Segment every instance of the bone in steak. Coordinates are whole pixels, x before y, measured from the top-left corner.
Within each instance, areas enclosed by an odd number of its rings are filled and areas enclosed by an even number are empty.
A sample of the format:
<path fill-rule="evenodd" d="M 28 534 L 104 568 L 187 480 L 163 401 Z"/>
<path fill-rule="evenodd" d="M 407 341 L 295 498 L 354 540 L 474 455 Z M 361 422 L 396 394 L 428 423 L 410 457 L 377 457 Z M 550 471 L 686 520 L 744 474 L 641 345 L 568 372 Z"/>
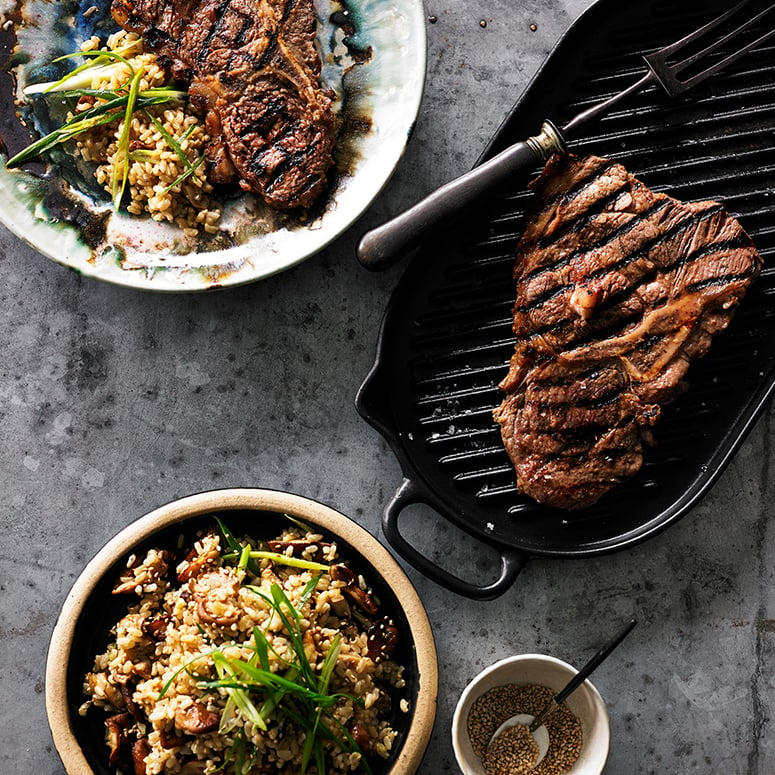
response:
<path fill-rule="evenodd" d="M 650 441 L 650 429 L 660 416 L 660 407 L 684 390 L 684 377 L 691 361 L 707 352 L 714 334 L 727 327 L 734 308 L 760 270 L 761 258 L 741 225 L 714 202 L 684 203 L 649 189 L 618 164 L 596 157 L 554 156 L 531 186 L 538 197 L 537 210 L 529 219 L 518 246 L 515 276 L 517 289 L 513 317 L 516 348 L 507 374 L 500 386 L 507 396 L 494 412 L 507 451 L 515 467 L 519 489 L 541 503 L 570 510 L 590 505 L 642 466 L 644 441 Z"/>
<path fill-rule="evenodd" d="M 205 125 L 212 140 L 207 152 L 210 180 L 222 184 L 238 178 L 241 187 L 261 195 L 273 208 L 286 209 L 310 206 L 325 187 L 328 172 L 333 162 L 334 123 L 329 94 L 320 85 L 321 62 L 315 46 L 316 20 L 311 0 L 112 0 L 112 15 L 123 28 L 142 34 L 146 45 L 168 60 L 175 77 L 188 83 L 192 102 L 205 112 Z"/>

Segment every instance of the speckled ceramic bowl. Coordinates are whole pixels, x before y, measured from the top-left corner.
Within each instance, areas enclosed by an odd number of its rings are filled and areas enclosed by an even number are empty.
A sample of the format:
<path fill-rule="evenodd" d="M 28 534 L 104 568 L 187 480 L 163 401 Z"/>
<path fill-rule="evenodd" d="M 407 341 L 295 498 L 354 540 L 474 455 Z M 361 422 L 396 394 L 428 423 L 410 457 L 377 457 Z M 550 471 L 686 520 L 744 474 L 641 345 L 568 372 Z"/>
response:
<path fill-rule="evenodd" d="M 520 685 L 535 684 L 551 688 L 556 695 L 578 671 L 570 665 L 554 657 L 537 654 L 526 654 L 506 658 L 485 669 L 470 682 L 462 693 L 455 710 L 452 727 L 452 740 L 456 758 L 464 775 L 485 775 L 484 767 L 480 758 L 474 753 L 467 729 L 467 720 L 472 704 L 482 695 L 494 687 L 512 684 Z M 569 775 L 600 775 L 608 757 L 610 738 L 610 730 L 607 709 L 599 693 L 588 679 L 567 698 L 566 703 L 571 712 L 578 718 L 581 724 L 583 742 L 580 756 L 572 768 L 568 771 Z"/>
<path fill-rule="evenodd" d="M 197 494 L 162 506 L 129 525 L 106 544 L 82 572 L 67 597 L 51 638 L 46 670 L 46 706 L 55 746 L 69 775 L 108 775 L 116 772 L 108 767 L 104 730 L 105 714 L 98 710 L 83 717 L 77 711 L 86 698 L 82 692 L 83 675 L 91 668 L 94 655 L 103 651 L 109 639 L 109 629 L 126 610 L 127 602 L 110 595 L 113 585 L 128 556 L 155 547 L 177 548 L 180 536 L 189 537 L 212 522 L 213 513 L 222 514 L 233 532 L 272 538 L 287 522 L 285 515 L 298 518 L 336 540 L 341 555 L 356 572 L 363 573 L 381 601 L 382 610 L 392 616 L 402 636 L 394 659 L 405 665 L 406 690 L 402 690 L 411 707 L 407 714 L 394 706 L 391 721 L 398 733 L 390 759 L 371 763 L 375 775 L 411 775 L 418 769 L 429 740 L 435 720 L 438 676 L 434 641 L 428 618 L 415 589 L 391 554 L 369 533 L 347 517 L 322 504 L 292 494 L 260 489 L 231 489 Z"/>

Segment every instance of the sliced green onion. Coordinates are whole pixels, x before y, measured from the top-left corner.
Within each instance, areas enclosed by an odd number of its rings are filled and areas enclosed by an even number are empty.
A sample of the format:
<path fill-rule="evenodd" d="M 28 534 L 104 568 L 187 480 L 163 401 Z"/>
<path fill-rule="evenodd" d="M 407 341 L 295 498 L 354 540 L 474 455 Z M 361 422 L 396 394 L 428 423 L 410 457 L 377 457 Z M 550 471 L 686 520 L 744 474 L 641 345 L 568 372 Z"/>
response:
<path fill-rule="evenodd" d="M 199 678 L 196 685 L 205 692 L 217 691 L 225 693 L 227 700 L 221 719 L 221 731 L 233 735 L 233 742 L 224 754 L 235 775 L 248 775 L 257 755 L 257 751 L 251 751 L 243 728 L 237 724 L 237 714 L 264 731 L 274 713 L 294 724 L 305 733 L 301 756 L 300 772 L 305 775 L 313 767 L 319 775 L 326 774 L 326 747 L 331 744 L 348 753 L 358 754 L 361 771 L 371 775 L 371 771 L 362 751 L 350 733 L 334 714 L 336 706 L 344 700 L 362 705 L 364 700 L 345 693 L 331 691 L 331 684 L 342 647 L 341 633 L 334 636 L 318 670 L 311 662 L 304 648 L 303 609 L 320 582 L 320 574 L 306 583 L 300 594 L 298 603 L 294 605 L 280 585 L 274 582 L 267 591 L 253 585 L 242 586 L 264 600 L 281 622 L 293 656 L 283 660 L 277 653 L 265 633 L 258 627 L 253 628 L 253 643 L 246 658 L 225 653 L 233 643 L 220 646 L 205 654 L 198 655 L 172 675 L 163 688 L 159 698 L 166 693 L 179 673 L 205 657 L 211 656 L 216 675 L 214 679 Z M 258 559 L 285 561 L 294 559 L 272 552 L 261 552 L 242 545 L 226 526 L 215 518 L 238 569 L 246 570 L 248 562 Z M 271 669 L 270 655 L 287 667 L 282 674 Z M 303 561 L 304 566 L 327 571 L 329 566 Z M 218 770 L 226 770 L 226 764 Z"/>
<path fill-rule="evenodd" d="M 6 162 L 8 168 L 43 154 L 60 144 L 67 142 L 78 135 L 95 127 L 110 123 L 116 118 L 117 114 L 113 112 L 93 116 L 89 118 L 69 121 L 59 128 L 29 145 Z"/>
<path fill-rule="evenodd" d="M 251 700 L 246 689 L 238 686 L 232 685 L 221 681 L 218 688 L 223 688 L 232 699 L 242 715 L 263 731 L 267 729 L 266 724 L 258 710 Z M 233 661 L 225 656 L 222 652 L 213 653 L 213 662 L 222 679 L 227 675 L 233 678 L 237 676 L 234 664 L 237 660 Z"/>
<path fill-rule="evenodd" d="M 254 648 L 258 664 L 262 669 L 269 670 L 269 658 L 268 653 L 269 649 L 269 645 L 265 635 L 257 626 L 254 626 L 253 631 L 255 647 Z"/>
<path fill-rule="evenodd" d="M 131 162 L 157 162 L 160 157 L 160 151 L 157 149 L 137 149 L 139 150 L 129 151 L 129 158 Z"/>
<path fill-rule="evenodd" d="M 260 712 L 263 719 L 268 720 L 271 714 L 280 703 L 287 693 L 285 690 L 279 689 L 270 694 L 261 707 Z M 298 675 L 298 671 L 295 667 L 291 667 L 284 675 L 285 679 L 295 682 Z"/>
<path fill-rule="evenodd" d="M 242 545 L 227 526 L 216 516 L 213 517 L 224 539 L 228 548 L 233 552 L 239 553 L 242 549 Z"/>
<path fill-rule="evenodd" d="M 314 528 L 310 525 L 295 517 L 293 517 L 286 513 L 284 516 L 286 519 L 301 529 L 305 533 L 310 534 L 315 532 Z"/>
<path fill-rule="evenodd" d="M 119 138 L 113 164 L 112 198 L 114 209 L 118 209 L 124 194 L 129 173 L 129 141 L 132 117 L 134 112 L 143 72 L 138 69 L 132 77 L 127 102 L 124 114 L 124 121 Z M 119 165 L 121 169 L 120 180 L 119 177 Z M 117 163 L 120 158 L 121 164 Z"/>
<path fill-rule="evenodd" d="M 188 158 L 178 141 L 174 136 L 170 134 L 164 125 L 158 119 L 149 112 L 145 111 L 146 114 L 167 143 L 175 152 L 183 163 L 190 169 L 194 169 L 192 163 Z"/>
<path fill-rule="evenodd" d="M 82 133 L 120 118 L 129 101 L 129 95 L 123 95 L 83 111 L 75 115 L 61 126 L 28 146 L 6 162 L 8 167 L 13 166 L 46 153 L 54 147 L 70 140 Z M 181 95 L 177 90 L 148 90 L 137 97 L 136 105 L 144 107 L 162 104 L 178 98 L 169 95 Z"/>
<path fill-rule="evenodd" d="M 162 193 L 165 193 L 179 185 L 194 174 L 197 168 L 201 165 L 205 158 L 205 154 L 203 152 L 198 158 L 197 162 L 178 176 L 175 180 L 163 189 Z"/>
<path fill-rule="evenodd" d="M 131 79 L 135 74 L 135 70 L 127 59 L 115 52 L 100 50 L 96 51 L 85 51 L 64 55 L 53 60 L 54 64 L 69 59 L 79 57 L 96 58 L 95 62 L 88 62 L 75 68 L 57 81 L 30 85 L 24 89 L 24 94 L 29 95 L 39 93 L 50 93 L 78 87 L 84 85 L 90 85 L 94 77 L 106 75 L 122 65 L 129 68 Z M 104 60 L 113 64 L 103 64 Z"/>
<path fill-rule="evenodd" d="M 250 560 L 250 546 L 246 545 L 243 549 L 241 553 L 239 561 L 237 566 L 238 572 L 244 575 Z"/>
<path fill-rule="evenodd" d="M 341 634 L 338 632 L 332 641 L 323 663 L 318 683 L 318 691 L 322 694 L 327 694 L 330 682 L 341 648 Z"/>
<path fill-rule="evenodd" d="M 56 63 L 78 57 L 90 60 L 76 67 L 57 81 L 30 85 L 24 90 L 27 95 L 57 92 L 67 99 L 95 98 L 98 102 L 89 108 L 72 116 L 57 129 L 32 143 L 7 162 L 8 168 L 46 153 L 56 146 L 71 140 L 75 137 L 96 127 L 123 118 L 112 163 L 113 173 L 110 188 L 113 205 L 117 210 L 126 190 L 131 162 L 142 158 L 142 152 L 130 152 L 131 119 L 135 111 L 168 102 L 185 99 L 185 92 L 168 87 L 140 89 L 144 68 L 133 66 L 130 60 L 117 51 L 92 50 L 66 54 L 52 61 Z M 188 174 L 181 175 L 168 189 L 180 183 L 198 167 L 203 157 L 194 164 L 184 153 L 179 143 L 189 135 L 185 132 L 180 141 L 171 136 L 162 123 L 145 110 L 166 141 L 184 163 Z M 96 76 L 108 76 L 117 68 L 128 69 L 129 79 L 117 89 L 92 89 L 91 84 Z M 128 54 L 135 45 L 131 44 L 119 50 Z"/>
<path fill-rule="evenodd" d="M 260 550 L 251 550 L 250 555 L 251 559 L 266 559 L 275 563 L 297 568 L 322 571 L 324 572 L 329 570 L 330 566 L 322 563 L 303 559 L 275 552 Z M 239 553 L 230 553 L 223 556 L 224 560 L 233 560 L 239 557 Z"/>
<path fill-rule="evenodd" d="M 299 602 L 299 607 L 303 608 L 307 601 L 318 586 L 320 579 L 320 574 L 319 576 L 314 577 L 307 582 L 300 595 Z"/>
<path fill-rule="evenodd" d="M 107 59 L 107 60 L 121 63 L 127 66 L 132 74 L 134 69 L 129 61 L 119 53 L 119 50 L 128 51 L 134 46 L 130 46 L 117 50 L 111 50 L 99 49 L 80 51 L 62 55 L 51 61 L 57 63 L 78 57 L 93 58 L 97 60 L 96 64 L 98 65 L 100 59 Z M 89 67 L 95 67 L 95 63 L 87 63 L 73 70 L 70 74 L 81 71 Z"/>
<path fill-rule="evenodd" d="M 236 559 L 241 555 L 242 549 L 242 544 L 225 524 L 216 516 L 213 517 L 225 542 L 231 554 L 224 555 L 222 559 Z M 251 560 L 248 564 L 247 569 L 256 577 L 260 574 L 260 568 L 256 563 Z"/>
<path fill-rule="evenodd" d="M 223 763 L 212 772 L 216 773 L 224 771 L 228 765 L 232 765 L 235 775 L 249 775 L 255 763 L 257 753 L 254 748 L 252 755 L 248 750 L 253 746 L 248 742 L 244 729 L 240 728 L 235 730 L 233 743 L 227 751 Z"/>
<path fill-rule="evenodd" d="M 320 711 L 319 707 L 314 717 L 314 721 L 305 737 L 302 749 L 302 753 L 300 765 L 300 771 L 301 775 L 305 775 L 313 749 L 319 747 L 319 740 L 317 736 L 317 731 L 319 726 L 320 716 Z M 323 770 L 320 775 L 326 775 Z"/>
<path fill-rule="evenodd" d="M 323 706 L 319 704 L 316 711 L 312 734 L 306 736 L 302 753 L 301 772 L 305 773 L 311 756 L 314 752 L 315 761 L 318 772 L 324 775 L 325 769 L 325 761 L 324 752 L 318 734 L 323 710 Z M 330 646 L 325 658 L 318 681 L 318 691 L 323 695 L 327 695 L 330 681 L 341 647 L 341 636 L 338 632 Z"/>

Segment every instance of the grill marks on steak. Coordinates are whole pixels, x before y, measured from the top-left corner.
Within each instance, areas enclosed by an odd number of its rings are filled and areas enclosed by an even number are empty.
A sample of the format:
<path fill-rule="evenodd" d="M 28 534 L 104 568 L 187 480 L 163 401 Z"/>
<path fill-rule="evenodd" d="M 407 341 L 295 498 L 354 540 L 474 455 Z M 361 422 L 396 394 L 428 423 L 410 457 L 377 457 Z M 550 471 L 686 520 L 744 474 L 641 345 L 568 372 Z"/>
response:
<path fill-rule="evenodd" d="M 517 343 L 508 374 L 500 384 L 507 397 L 495 411 L 507 452 L 514 463 L 520 490 L 542 503 L 571 510 L 589 505 L 642 466 L 644 441 L 649 441 L 662 404 L 674 399 L 684 388 L 684 376 L 692 359 L 707 352 L 714 334 L 727 326 L 734 308 L 761 267 L 761 259 L 744 229 L 715 202 L 685 203 L 651 191 L 621 166 L 603 158 L 553 157 L 532 187 L 538 198 L 538 208 L 529 220 L 518 245 L 515 275 L 517 289 L 512 321 Z"/>
<path fill-rule="evenodd" d="M 169 61 L 174 77 L 189 83 L 189 93 L 194 104 L 205 113 L 205 125 L 213 140 L 207 152 L 210 176 L 215 183 L 226 183 L 237 177 L 241 187 L 259 194 L 271 205 L 282 210 L 310 206 L 326 186 L 328 172 L 333 163 L 334 123 L 330 95 L 320 87 L 321 61 L 315 45 L 316 20 L 311 0 L 112 0 L 112 15 L 123 28 L 143 34 L 146 44 Z"/>

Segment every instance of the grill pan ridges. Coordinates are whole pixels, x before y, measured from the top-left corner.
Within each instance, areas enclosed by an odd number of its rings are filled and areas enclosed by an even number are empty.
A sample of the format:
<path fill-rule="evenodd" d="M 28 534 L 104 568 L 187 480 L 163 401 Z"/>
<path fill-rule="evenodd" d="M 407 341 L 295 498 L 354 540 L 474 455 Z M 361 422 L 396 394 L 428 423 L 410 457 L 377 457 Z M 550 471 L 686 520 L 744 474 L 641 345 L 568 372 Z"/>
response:
<path fill-rule="evenodd" d="M 543 507 L 516 492 L 513 470 L 490 412 L 503 398 L 496 385 L 505 374 L 514 343 L 511 328 L 514 251 L 530 196 L 522 180 L 481 200 L 444 239 L 429 240 L 409 264 L 388 305 L 378 343 L 376 360 L 355 401 L 360 414 L 386 438 L 401 464 L 404 480 L 383 514 L 383 528 L 391 545 L 409 562 L 442 585 L 471 598 L 492 599 L 510 587 L 529 556 L 586 557 L 625 548 L 656 534 L 686 514 L 711 488 L 762 411 L 775 386 L 775 262 L 775 46 L 766 45 L 682 99 L 670 103 L 656 88 L 636 96 L 602 119 L 581 129 L 570 150 L 613 158 L 655 190 L 688 201 L 711 199 L 722 202 L 752 236 L 764 260 L 764 270 L 736 313 L 729 329 L 717 336 L 708 355 L 693 364 L 688 374 L 689 392 L 665 408 L 655 431 L 657 445 L 647 451 L 643 470 L 591 507 L 572 514 Z M 689 0 L 680 4 L 662 0 L 631 4 L 600 0 L 570 27 L 479 159 L 483 161 L 536 130 L 546 117 L 561 125 L 584 108 L 621 90 L 644 72 L 641 56 L 689 32 L 728 7 L 719 0 Z M 403 538 L 398 525 L 400 512 L 414 502 L 426 503 L 467 533 L 499 550 L 502 565 L 495 581 L 481 585 L 460 579 L 440 568 Z"/>

